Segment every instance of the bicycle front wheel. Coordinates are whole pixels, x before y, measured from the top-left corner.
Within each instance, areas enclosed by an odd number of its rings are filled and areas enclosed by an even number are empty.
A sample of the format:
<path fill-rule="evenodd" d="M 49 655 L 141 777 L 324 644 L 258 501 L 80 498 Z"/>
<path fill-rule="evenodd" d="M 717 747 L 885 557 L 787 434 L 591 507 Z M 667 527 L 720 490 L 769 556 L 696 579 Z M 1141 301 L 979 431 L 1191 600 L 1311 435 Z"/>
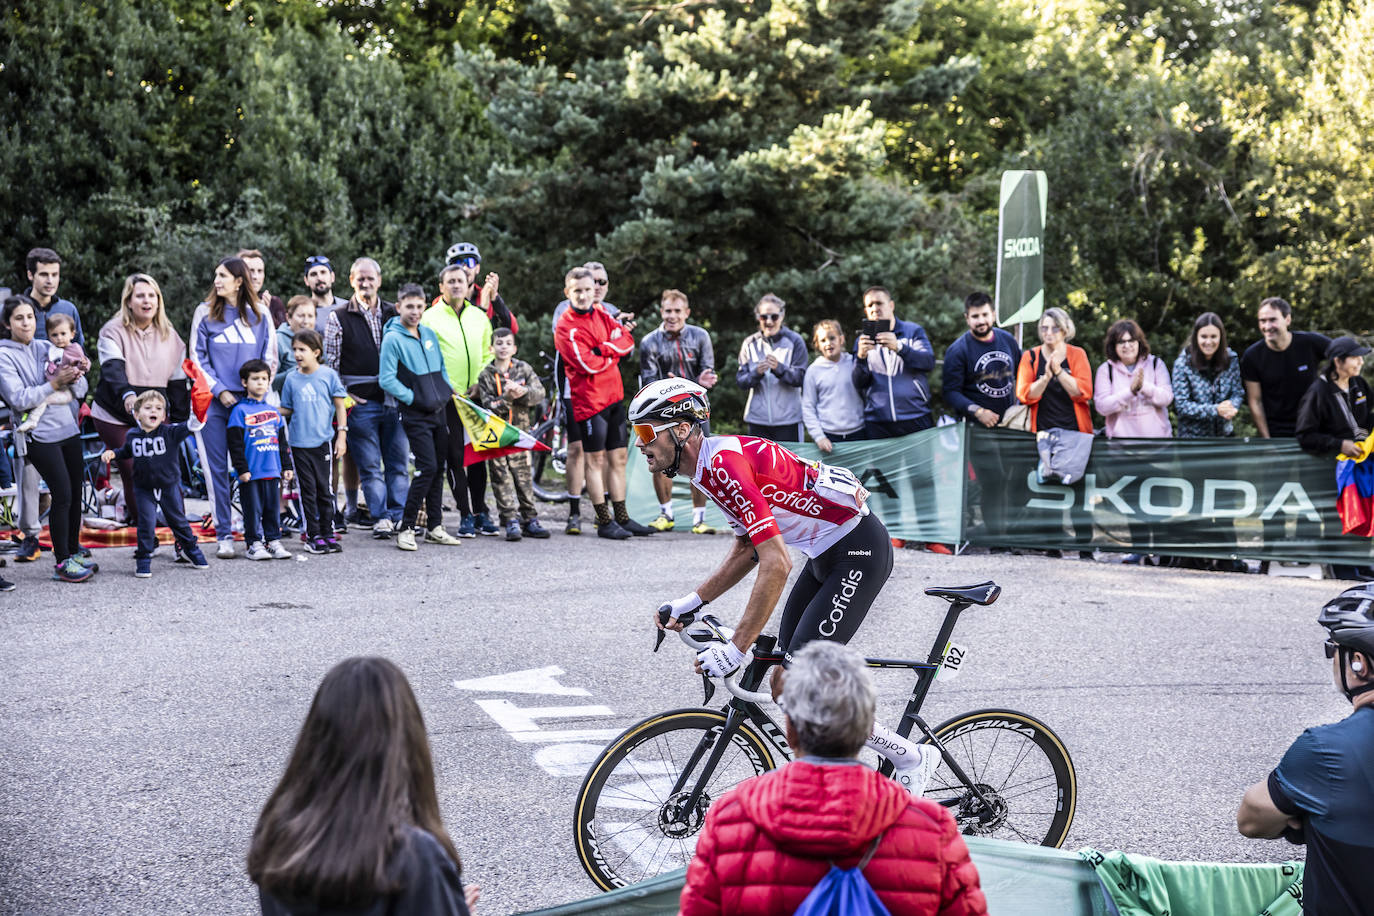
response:
<path fill-rule="evenodd" d="M 709 806 L 734 785 L 776 767 L 774 747 L 746 721 L 734 731 L 721 759 L 711 772 L 703 772 L 710 755 L 723 734 L 727 716 L 721 711 L 686 709 L 657 715 L 632 726 L 609 745 L 591 766 L 576 800 L 574 831 L 578 856 L 587 873 L 602 891 L 628 885 L 686 866 L 692 857 Z M 673 792 L 678 779 L 690 768 L 681 790 Z M 695 803 L 689 805 L 691 793 L 700 785 L 702 791 Z"/>
<path fill-rule="evenodd" d="M 1053 847 L 1062 845 L 1073 819 L 1076 806 L 1076 776 L 1068 752 L 1056 734 L 1037 719 L 1012 710 L 988 709 L 963 714 L 941 724 L 933 730 L 949 757 L 954 759 L 981 793 L 982 800 L 950 770 L 949 760 L 944 758 L 926 786 L 925 796 L 950 808 L 963 834 L 994 837 Z"/>

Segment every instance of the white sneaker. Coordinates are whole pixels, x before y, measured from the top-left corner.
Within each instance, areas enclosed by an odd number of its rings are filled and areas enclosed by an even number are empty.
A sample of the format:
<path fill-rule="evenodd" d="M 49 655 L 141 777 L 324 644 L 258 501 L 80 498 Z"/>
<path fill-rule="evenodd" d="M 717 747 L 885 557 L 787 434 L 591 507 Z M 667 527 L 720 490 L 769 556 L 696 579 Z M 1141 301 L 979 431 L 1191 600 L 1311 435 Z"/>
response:
<path fill-rule="evenodd" d="M 274 540 L 267 543 L 266 548 L 270 553 L 273 559 L 288 559 L 293 556 L 291 552 L 284 547 L 280 540 Z"/>
<path fill-rule="evenodd" d="M 919 745 L 920 761 L 912 767 L 894 771 L 894 779 L 901 784 L 913 796 L 922 796 L 930 779 L 942 761 L 942 757 L 937 748 L 930 745 Z"/>
<path fill-rule="evenodd" d="M 427 542 L 442 545 L 452 546 L 461 545 L 462 541 L 448 533 L 442 526 L 436 526 L 426 532 L 425 538 Z"/>
<path fill-rule="evenodd" d="M 374 538 L 383 539 L 390 538 L 396 534 L 396 526 L 388 519 L 383 519 L 376 522 L 372 529 L 372 534 Z"/>
<path fill-rule="evenodd" d="M 408 527 L 399 533 L 396 538 L 396 546 L 400 549 L 408 551 L 413 551 L 417 550 L 417 541 L 413 530 Z"/>
<path fill-rule="evenodd" d="M 231 539 L 218 539 L 217 558 L 222 559 L 234 558 L 235 554 L 234 541 Z"/>
<path fill-rule="evenodd" d="M 272 554 L 262 542 L 255 542 L 248 547 L 246 554 L 247 559 L 252 560 L 268 560 L 273 559 Z"/>

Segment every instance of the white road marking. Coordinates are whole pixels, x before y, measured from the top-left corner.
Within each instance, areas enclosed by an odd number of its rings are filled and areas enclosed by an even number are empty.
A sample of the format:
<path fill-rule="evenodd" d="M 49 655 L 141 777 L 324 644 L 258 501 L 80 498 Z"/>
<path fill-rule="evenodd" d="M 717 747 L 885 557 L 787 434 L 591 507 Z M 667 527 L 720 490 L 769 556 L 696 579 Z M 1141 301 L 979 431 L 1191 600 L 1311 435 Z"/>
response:
<path fill-rule="evenodd" d="M 458 689 L 478 692 L 499 693 L 516 693 L 558 696 L 588 696 L 590 692 L 586 688 L 567 687 L 557 682 L 557 678 L 567 673 L 559 666 L 549 666 L 543 668 L 531 669 L 467 680 L 454 681 L 453 686 Z"/>
<path fill-rule="evenodd" d="M 612 709 L 602 705 L 561 706 L 551 707 L 518 707 L 506 699 L 475 700 L 481 708 L 505 730 L 510 733 L 537 731 L 541 728 L 534 720 L 550 718 L 601 717 L 615 715 Z"/>

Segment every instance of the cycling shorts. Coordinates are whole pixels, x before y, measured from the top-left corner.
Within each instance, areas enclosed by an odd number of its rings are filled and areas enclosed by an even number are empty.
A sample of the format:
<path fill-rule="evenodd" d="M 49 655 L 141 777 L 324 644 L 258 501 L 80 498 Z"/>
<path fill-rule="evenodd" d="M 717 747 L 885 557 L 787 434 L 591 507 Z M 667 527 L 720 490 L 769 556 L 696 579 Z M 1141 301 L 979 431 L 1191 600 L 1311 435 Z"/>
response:
<path fill-rule="evenodd" d="M 574 420 L 572 400 L 568 397 L 561 398 L 563 413 L 563 419 L 568 441 L 572 443 L 582 443 L 582 425 Z"/>
<path fill-rule="evenodd" d="M 588 418 L 579 422 L 584 453 L 593 453 L 626 448 L 628 444 L 627 411 L 623 401 L 617 401 Z"/>
<path fill-rule="evenodd" d="M 789 660 L 807 642 L 818 639 L 847 643 L 853 637 L 892 572 L 893 550 L 889 532 L 875 514 L 870 513 L 850 532 L 819 556 L 808 561 L 787 598 L 779 628 L 778 644 Z"/>

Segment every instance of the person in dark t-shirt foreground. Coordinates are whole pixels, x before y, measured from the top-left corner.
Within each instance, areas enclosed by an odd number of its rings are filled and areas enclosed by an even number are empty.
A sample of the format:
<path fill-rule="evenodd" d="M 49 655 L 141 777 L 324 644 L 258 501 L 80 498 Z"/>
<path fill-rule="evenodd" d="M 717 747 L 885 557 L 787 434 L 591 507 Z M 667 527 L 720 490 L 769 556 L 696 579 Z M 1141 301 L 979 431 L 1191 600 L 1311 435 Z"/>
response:
<path fill-rule="evenodd" d="M 1268 778 L 1247 788 L 1237 816 L 1238 829 L 1247 838 L 1283 838 L 1308 847 L 1303 889 L 1303 913 L 1327 916 L 1357 916 L 1370 913 L 1374 897 L 1374 584 L 1366 583 L 1346 590 L 1324 606 L 1317 621 L 1327 628 L 1326 654 L 1332 661 L 1332 676 L 1338 690 L 1353 704 L 1354 712 L 1339 722 L 1307 729 L 1297 738 Z"/>
<path fill-rule="evenodd" d="M 259 817 L 247 859 L 248 876 L 257 886 L 263 916 L 389 916 L 393 914 L 426 914 L 430 916 L 468 916 L 481 888 L 462 884 L 462 863 L 440 817 L 431 753 L 421 712 L 405 675 L 392 661 L 377 657 L 353 657 L 339 663 L 327 673 L 316 694 L 280 780 Z"/>

